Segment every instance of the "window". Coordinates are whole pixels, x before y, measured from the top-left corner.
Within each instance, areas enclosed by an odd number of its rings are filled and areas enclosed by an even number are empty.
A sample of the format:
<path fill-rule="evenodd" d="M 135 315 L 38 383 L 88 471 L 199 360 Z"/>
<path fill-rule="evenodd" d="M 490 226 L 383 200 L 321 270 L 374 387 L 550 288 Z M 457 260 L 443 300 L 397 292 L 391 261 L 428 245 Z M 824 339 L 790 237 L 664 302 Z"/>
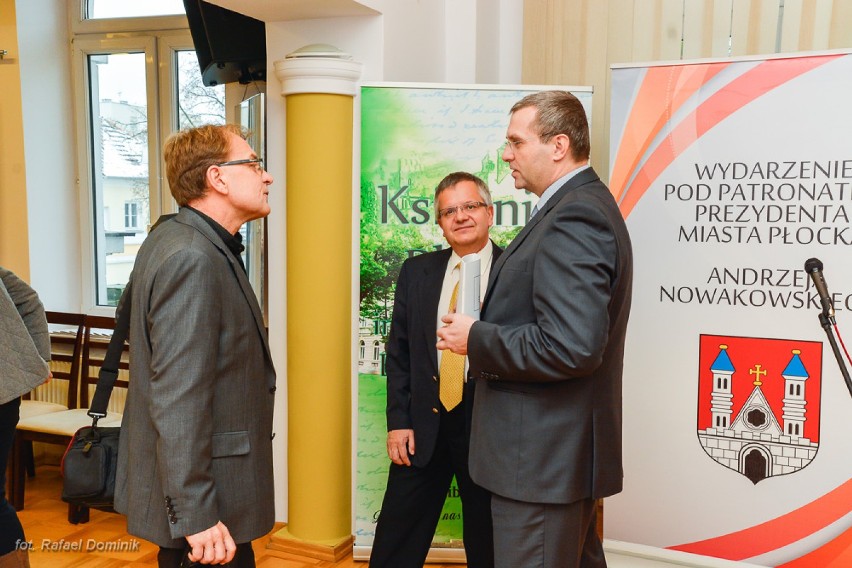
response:
<path fill-rule="evenodd" d="M 203 88 L 197 66 L 191 67 L 192 45 L 189 33 L 172 34 L 152 33 L 118 39 L 75 37 L 75 79 L 79 85 L 77 92 L 86 94 L 78 102 L 78 113 L 85 128 L 78 132 L 79 165 L 86 201 L 83 214 L 90 273 L 94 295 L 91 306 L 112 306 L 126 283 L 138 249 L 145 237 L 145 229 L 161 215 L 175 210 L 175 205 L 161 177 L 160 154 L 165 137 L 182 125 L 206 123 L 224 123 L 224 87 Z M 143 229 L 132 233 L 109 231 L 115 228 Z M 125 218 L 109 218 L 99 213 L 106 210 Z"/>
<path fill-rule="evenodd" d="M 81 221 L 83 240 L 85 309 L 114 306 L 126 284 L 138 250 L 147 233 L 147 229 L 161 214 L 175 212 L 176 206 L 162 177 L 161 150 L 165 138 L 179 127 L 205 123 L 225 123 L 224 86 L 203 87 L 189 31 L 155 30 L 158 18 L 140 19 L 151 26 L 153 30 L 128 33 L 119 38 L 113 35 L 80 33 L 74 35 L 73 69 L 76 92 L 83 94 L 76 99 L 78 160 L 81 188 Z M 95 0 L 83 0 L 84 8 L 103 3 Z M 138 3 L 114 2 L 123 6 Z"/>
<path fill-rule="evenodd" d="M 125 0 L 83 0 L 86 19 L 97 19 L 154 16 L 184 14 L 183 0 L 148 0 L 144 2 L 129 2 Z"/>
<path fill-rule="evenodd" d="M 124 227 L 127 229 L 136 229 L 140 227 L 139 219 L 140 203 L 131 201 L 129 202 L 125 202 L 124 209 Z"/>
<path fill-rule="evenodd" d="M 78 164 L 81 202 L 81 231 L 84 271 L 84 311 L 110 314 L 127 282 L 137 251 L 147 235 L 148 228 L 163 214 L 176 212 L 177 208 L 167 186 L 162 164 L 162 146 L 168 135 L 180 129 L 205 124 L 223 124 L 226 119 L 225 86 L 204 87 L 181 0 L 151 0 L 145 3 L 122 0 L 79 0 L 68 2 L 73 40 L 72 70 L 76 100 Z M 242 227 L 246 249 L 244 259 L 251 282 L 263 307 L 265 223 L 261 219 Z M 259 155 L 263 156 L 263 99 L 259 95 L 245 113 L 238 110 L 236 120 L 251 128 L 257 135 L 248 141 Z M 239 89 L 238 100 L 246 96 L 246 89 Z"/>

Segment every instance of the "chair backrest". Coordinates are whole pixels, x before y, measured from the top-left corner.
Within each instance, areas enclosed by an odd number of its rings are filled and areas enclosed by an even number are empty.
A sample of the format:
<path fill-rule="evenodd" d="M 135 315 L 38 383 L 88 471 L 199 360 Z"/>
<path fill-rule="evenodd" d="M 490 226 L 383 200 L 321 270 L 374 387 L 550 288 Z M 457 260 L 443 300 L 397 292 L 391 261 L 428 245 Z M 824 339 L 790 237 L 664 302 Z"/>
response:
<path fill-rule="evenodd" d="M 53 377 L 50 382 L 35 389 L 32 398 L 37 400 L 61 403 L 72 409 L 77 407 L 79 382 L 85 318 L 84 314 L 62 312 L 46 311 L 46 319 L 49 324 L 64 327 L 60 330 L 51 329 L 50 333 L 51 355 L 51 372 Z"/>
<path fill-rule="evenodd" d="M 83 340 L 82 365 L 80 396 L 80 408 L 88 408 L 98 381 L 98 375 L 108 347 L 112 332 L 115 328 L 115 321 L 114 317 L 87 315 L 85 319 L 85 328 Z M 108 408 L 110 412 L 122 413 L 126 396 L 126 390 L 129 385 L 127 378 L 129 374 L 129 344 L 125 342 L 119 366 L 119 376 L 115 383 L 113 391 Z"/>

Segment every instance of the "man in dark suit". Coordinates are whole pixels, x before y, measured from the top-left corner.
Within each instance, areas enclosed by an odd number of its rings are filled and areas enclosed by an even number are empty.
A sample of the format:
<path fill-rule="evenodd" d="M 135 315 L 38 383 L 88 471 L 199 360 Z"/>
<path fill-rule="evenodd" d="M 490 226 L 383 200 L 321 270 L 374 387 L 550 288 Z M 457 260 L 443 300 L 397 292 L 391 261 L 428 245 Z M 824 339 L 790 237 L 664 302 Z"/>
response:
<path fill-rule="evenodd" d="M 621 434 L 622 419 L 621 388 L 625 336 L 631 299 L 632 253 L 626 225 L 610 192 L 588 165 L 589 133 L 584 107 L 572 94 L 560 91 L 544 91 L 526 97 L 513 106 L 503 158 L 510 166 L 516 187 L 540 196 L 530 220 L 493 267 L 479 322 L 460 315 L 446 315 L 437 347 L 467 354 L 477 386 L 471 438 L 470 474 L 474 480 L 491 491 L 497 567 L 594 567 L 607 565 L 597 533 L 595 500 L 619 492 L 622 487 Z"/>
<path fill-rule="evenodd" d="M 171 193 L 181 208 L 177 216 L 150 234 L 140 249 L 133 269 L 130 303 L 131 377 L 122 426 L 116 489 L 116 509 L 128 516 L 128 532 L 160 545 L 159 566 L 180 566 L 184 556 L 204 564 L 255 565 L 250 541 L 269 533 L 275 521 L 271 437 L 275 375 L 261 312 L 242 263 L 239 230 L 244 222 L 269 215 L 268 194 L 271 178 L 237 126 L 205 126 L 175 133 L 166 143 L 164 156 Z"/>
<path fill-rule="evenodd" d="M 454 290 L 459 277 L 459 264 L 463 256 L 477 252 L 481 258 L 481 293 L 484 294 L 488 273 L 501 250 L 489 241 L 488 232 L 493 220 L 492 198 L 486 184 L 476 176 L 463 172 L 457 172 L 444 177 L 435 190 L 435 214 L 450 248 L 413 257 L 404 262 L 397 282 L 390 335 L 387 346 L 387 450 L 391 462 L 387 487 L 378 521 L 370 561 L 371 568 L 421 568 L 426 558 L 453 475 L 456 477 L 463 510 L 464 544 L 469 568 L 493 568 L 493 552 L 489 494 L 470 480 L 468 469 L 469 428 L 474 388 L 473 382 L 464 382 L 464 359 L 453 354 L 439 353 L 435 346 L 435 333 L 441 317 L 454 309 Z"/>

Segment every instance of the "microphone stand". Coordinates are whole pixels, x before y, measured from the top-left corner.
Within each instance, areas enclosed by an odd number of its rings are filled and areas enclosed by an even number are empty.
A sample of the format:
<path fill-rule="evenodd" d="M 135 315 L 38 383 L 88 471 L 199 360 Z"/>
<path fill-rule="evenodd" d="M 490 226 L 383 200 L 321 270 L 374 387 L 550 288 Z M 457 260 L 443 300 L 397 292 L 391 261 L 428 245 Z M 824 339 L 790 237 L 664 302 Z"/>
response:
<path fill-rule="evenodd" d="M 826 334 L 840 370 L 850 394 L 852 397 L 852 380 L 836 341 L 834 334 L 831 328 L 833 319 L 824 311 L 819 314 L 819 321 Z"/>

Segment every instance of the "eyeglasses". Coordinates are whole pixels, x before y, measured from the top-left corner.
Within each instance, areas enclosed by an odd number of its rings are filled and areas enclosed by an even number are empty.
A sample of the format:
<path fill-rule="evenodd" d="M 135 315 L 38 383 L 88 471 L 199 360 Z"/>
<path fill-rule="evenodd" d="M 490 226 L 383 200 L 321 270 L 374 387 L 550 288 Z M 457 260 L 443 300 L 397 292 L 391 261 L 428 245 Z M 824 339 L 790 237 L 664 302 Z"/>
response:
<path fill-rule="evenodd" d="M 252 164 L 254 168 L 258 173 L 262 173 L 264 170 L 264 163 L 262 158 L 255 158 L 251 159 L 244 159 L 229 161 L 213 164 L 220 167 L 225 166 L 237 165 Z"/>
<path fill-rule="evenodd" d="M 526 142 L 526 140 L 518 138 L 514 139 L 508 139 L 507 137 L 505 145 L 513 151 L 517 150 L 522 144 Z"/>
<path fill-rule="evenodd" d="M 483 202 L 468 202 L 463 204 L 439 210 L 438 213 L 439 217 L 443 219 L 447 219 L 455 216 L 457 212 L 462 211 L 469 214 L 481 207 L 487 207 L 487 204 Z"/>

